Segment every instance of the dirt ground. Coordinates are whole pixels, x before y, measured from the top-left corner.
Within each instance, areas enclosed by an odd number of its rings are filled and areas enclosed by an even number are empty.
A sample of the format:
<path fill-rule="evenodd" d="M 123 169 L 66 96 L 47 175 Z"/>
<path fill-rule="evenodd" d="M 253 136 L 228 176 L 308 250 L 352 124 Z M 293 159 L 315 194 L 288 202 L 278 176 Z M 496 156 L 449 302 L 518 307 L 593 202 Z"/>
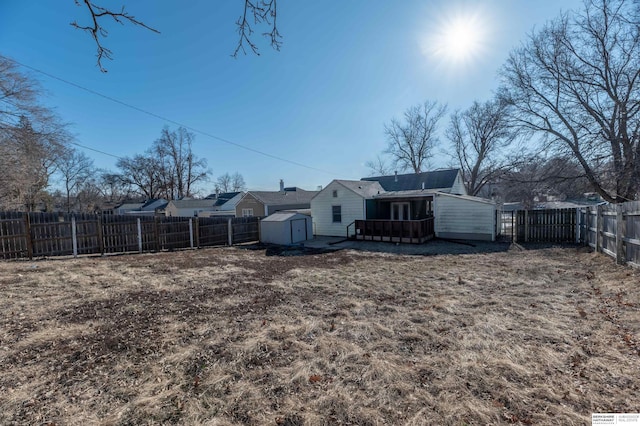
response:
<path fill-rule="evenodd" d="M 0 262 L 0 424 L 98 424 L 111 425 L 156 424 L 263 425 L 362 425 L 589 424 L 593 412 L 640 412 L 640 271 L 618 266 L 610 258 L 579 248 L 502 248 L 496 252 L 426 256 L 352 250 L 298 253 L 246 248 L 221 248 L 155 254 Z"/>

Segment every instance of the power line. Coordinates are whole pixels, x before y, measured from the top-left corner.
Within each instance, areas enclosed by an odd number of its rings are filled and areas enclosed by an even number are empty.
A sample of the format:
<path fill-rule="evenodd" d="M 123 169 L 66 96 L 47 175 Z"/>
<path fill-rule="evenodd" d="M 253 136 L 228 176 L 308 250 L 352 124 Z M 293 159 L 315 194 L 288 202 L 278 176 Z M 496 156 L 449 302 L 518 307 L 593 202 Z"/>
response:
<path fill-rule="evenodd" d="M 166 122 L 171 123 L 207 137 L 257 154 L 304 168 L 332 175 L 336 175 L 335 173 L 281 157 L 262 151 L 247 146 L 206 132 L 141 108 L 135 106 L 70 81 L 12 59 L 0 56 L 21 66 L 48 77 L 87 92 L 123 106 Z M 120 157 L 93 149 L 92 150 L 107 155 L 118 158 Z"/>

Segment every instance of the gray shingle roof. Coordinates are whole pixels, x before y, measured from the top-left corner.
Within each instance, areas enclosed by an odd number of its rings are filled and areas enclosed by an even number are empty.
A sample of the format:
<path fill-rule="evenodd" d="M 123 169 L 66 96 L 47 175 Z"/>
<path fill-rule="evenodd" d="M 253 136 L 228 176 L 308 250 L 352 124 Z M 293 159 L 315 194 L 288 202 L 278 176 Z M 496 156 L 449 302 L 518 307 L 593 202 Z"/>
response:
<path fill-rule="evenodd" d="M 349 189 L 365 198 L 371 198 L 379 193 L 384 192 L 384 188 L 376 181 L 364 181 L 336 180 L 336 181 Z"/>
<path fill-rule="evenodd" d="M 279 191 L 249 191 L 248 193 L 254 196 L 257 200 L 261 201 L 264 205 L 270 206 L 300 204 L 310 204 L 311 199 L 319 192 L 317 191 L 308 191 L 297 188 L 295 191 L 289 190 L 281 192 Z"/>
<path fill-rule="evenodd" d="M 217 200 L 203 199 L 184 199 L 180 200 L 172 200 L 171 203 L 177 208 L 212 208 L 215 204 Z"/>
<path fill-rule="evenodd" d="M 418 190 L 422 189 L 422 185 L 424 182 L 424 189 L 441 189 L 450 188 L 454 185 L 456 177 L 460 169 L 447 169 L 420 173 L 418 174 L 413 173 L 409 174 L 382 176 L 362 178 L 361 181 L 377 181 L 387 191 L 395 191 Z"/>

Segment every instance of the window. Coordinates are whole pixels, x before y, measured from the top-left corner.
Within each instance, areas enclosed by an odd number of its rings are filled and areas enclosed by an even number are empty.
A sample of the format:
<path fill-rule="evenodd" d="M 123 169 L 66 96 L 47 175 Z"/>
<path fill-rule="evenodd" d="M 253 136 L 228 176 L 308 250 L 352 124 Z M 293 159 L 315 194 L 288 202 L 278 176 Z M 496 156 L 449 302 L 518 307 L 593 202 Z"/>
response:
<path fill-rule="evenodd" d="M 341 223 L 341 206 L 339 205 L 335 206 L 332 206 L 332 216 L 333 220 L 331 220 L 335 223 Z"/>
<path fill-rule="evenodd" d="M 253 212 L 253 208 L 243 208 L 242 211 L 242 217 L 251 217 L 254 215 Z"/>
<path fill-rule="evenodd" d="M 337 198 L 338 196 L 338 192 L 337 190 L 333 190 L 332 194 L 333 198 Z"/>

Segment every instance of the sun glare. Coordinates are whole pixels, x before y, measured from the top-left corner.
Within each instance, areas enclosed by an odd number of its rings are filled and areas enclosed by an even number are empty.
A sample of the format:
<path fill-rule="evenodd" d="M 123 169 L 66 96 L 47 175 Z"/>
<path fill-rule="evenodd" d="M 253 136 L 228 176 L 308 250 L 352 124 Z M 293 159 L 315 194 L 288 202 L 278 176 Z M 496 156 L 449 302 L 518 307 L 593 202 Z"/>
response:
<path fill-rule="evenodd" d="M 423 43 L 423 50 L 430 56 L 451 66 L 468 65 L 481 56 L 485 52 L 489 25 L 479 12 L 464 11 L 441 19 L 431 33 Z"/>

